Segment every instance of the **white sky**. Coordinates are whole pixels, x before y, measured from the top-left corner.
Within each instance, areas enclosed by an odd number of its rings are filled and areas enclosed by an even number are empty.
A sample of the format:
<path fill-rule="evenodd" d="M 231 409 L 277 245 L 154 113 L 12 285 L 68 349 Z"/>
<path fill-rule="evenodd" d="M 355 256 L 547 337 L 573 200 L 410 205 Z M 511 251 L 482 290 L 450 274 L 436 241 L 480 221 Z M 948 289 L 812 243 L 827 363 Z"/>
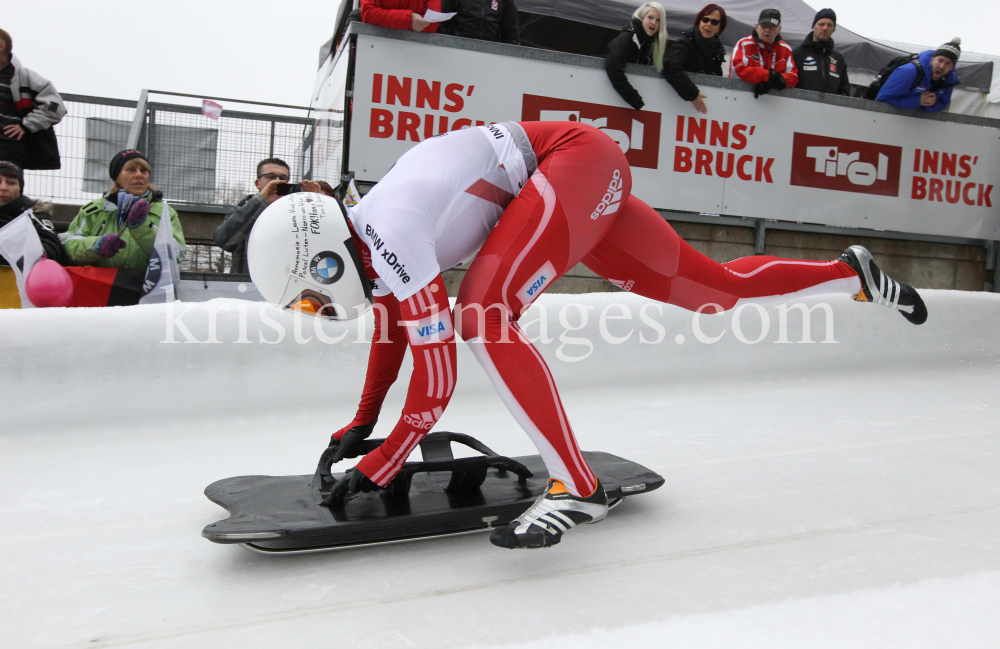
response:
<path fill-rule="evenodd" d="M 32 0 L 13 11 L 7 6 L 0 23 L 14 37 L 14 52 L 24 64 L 50 79 L 61 92 L 133 99 L 144 88 L 299 105 L 307 105 L 313 85 L 319 47 L 332 33 L 339 0 L 307 0 L 219 2 L 210 0 L 176 0 L 154 3 L 105 0 L 99 3 L 62 0 Z M 997 34 L 1000 4 L 986 0 L 952 0 L 948 3 L 919 0 L 876 2 L 869 0 L 827 0 L 838 13 L 839 24 L 867 37 L 937 46 L 957 35 L 963 38 L 963 50 L 1000 55 L 1000 39 Z"/>

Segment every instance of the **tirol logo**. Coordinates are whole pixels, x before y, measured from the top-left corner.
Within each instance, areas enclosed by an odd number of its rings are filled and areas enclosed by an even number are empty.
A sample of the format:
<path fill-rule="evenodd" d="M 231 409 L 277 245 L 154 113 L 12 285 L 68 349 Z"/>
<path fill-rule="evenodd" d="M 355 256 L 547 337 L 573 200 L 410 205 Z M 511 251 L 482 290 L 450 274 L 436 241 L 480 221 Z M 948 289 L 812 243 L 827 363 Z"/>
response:
<path fill-rule="evenodd" d="M 607 191 L 600 202 L 597 207 L 592 213 L 590 218 L 595 221 L 599 216 L 614 213 L 619 209 L 623 191 L 622 189 L 623 183 L 620 172 L 616 169 L 613 174 L 613 176 Z"/>
<path fill-rule="evenodd" d="M 800 133 L 794 134 L 790 185 L 898 197 L 902 151 L 902 147 Z"/>
<path fill-rule="evenodd" d="M 339 280 L 342 276 L 344 272 L 344 264 L 342 258 L 334 252 L 328 251 L 317 253 L 312 259 L 309 268 L 312 277 L 319 283 L 325 285 L 331 284 Z"/>
<path fill-rule="evenodd" d="M 654 169 L 658 168 L 661 117 L 660 113 L 554 98 L 524 94 L 522 104 L 522 121 L 574 121 L 595 126 L 617 143 L 631 166 Z"/>

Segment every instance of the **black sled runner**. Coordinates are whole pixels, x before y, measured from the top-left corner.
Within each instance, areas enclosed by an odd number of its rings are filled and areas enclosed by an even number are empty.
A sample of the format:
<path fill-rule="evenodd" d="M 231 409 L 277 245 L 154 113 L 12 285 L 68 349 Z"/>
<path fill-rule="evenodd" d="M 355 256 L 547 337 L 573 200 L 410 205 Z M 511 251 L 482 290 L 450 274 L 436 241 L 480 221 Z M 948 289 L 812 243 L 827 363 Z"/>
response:
<path fill-rule="evenodd" d="M 215 543 L 238 544 L 255 551 L 270 554 L 315 552 L 481 532 L 509 523 L 522 513 L 545 491 L 549 477 L 540 456 L 502 457 L 469 435 L 449 432 L 429 433 L 420 444 L 423 462 L 407 462 L 387 488 L 379 492 L 350 494 L 340 503 L 328 505 L 321 504 L 344 474 L 331 475 L 328 460 L 330 454 L 325 452 L 314 475 L 290 476 L 247 476 L 224 479 L 207 486 L 205 496 L 230 512 L 229 518 L 206 526 L 201 535 Z M 587 452 L 582 453 L 604 487 L 610 504 L 614 507 L 626 497 L 652 491 L 664 484 L 663 478 L 646 467 L 607 453 Z M 455 459 L 450 443 L 462 443 L 483 455 Z M 378 447 L 384 439 L 367 440 L 365 454 Z"/>

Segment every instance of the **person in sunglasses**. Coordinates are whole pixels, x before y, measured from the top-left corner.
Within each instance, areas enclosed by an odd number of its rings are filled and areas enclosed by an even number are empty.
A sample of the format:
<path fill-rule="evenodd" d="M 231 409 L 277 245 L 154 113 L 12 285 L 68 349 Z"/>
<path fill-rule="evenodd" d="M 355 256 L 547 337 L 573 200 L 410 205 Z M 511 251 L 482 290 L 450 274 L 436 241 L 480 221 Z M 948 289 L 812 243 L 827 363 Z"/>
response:
<path fill-rule="evenodd" d="M 719 37 L 726 28 L 727 20 L 725 9 L 715 4 L 709 4 L 699 11 L 694 22 L 694 27 L 683 32 L 678 40 L 674 42 L 664 58 L 662 72 L 664 77 L 683 100 L 691 102 L 697 111 L 704 114 L 708 112 L 704 99 L 697 86 L 687 74 L 691 72 L 718 76 L 722 77 L 722 64 L 725 60 L 725 50 Z"/>
<path fill-rule="evenodd" d="M 772 89 L 780 91 L 795 86 L 798 81 L 798 70 L 792 55 L 792 48 L 781 39 L 781 15 L 778 9 L 763 9 L 752 34 L 738 41 L 734 49 L 729 74 L 730 78 L 738 78 L 754 85 L 754 98 L 766 94 Z"/>
<path fill-rule="evenodd" d="M 806 90 L 831 94 L 849 95 L 849 81 L 846 61 L 842 55 L 834 49 L 834 43 L 832 36 L 836 28 L 836 13 L 831 9 L 825 8 L 816 13 L 811 31 L 805 38 L 802 44 L 793 50 L 794 62 L 799 71 L 799 80 L 796 87 Z"/>
<path fill-rule="evenodd" d="M 223 221 L 217 228 L 214 234 L 214 243 L 227 252 L 232 253 L 231 273 L 249 274 L 246 250 L 249 234 L 259 215 L 272 203 L 279 198 L 277 191 L 278 186 L 290 181 L 290 169 L 287 163 L 277 157 L 270 157 L 259 162 L 256 168 L 256 177 L 254 184 L 259 192 L 245 196 L 236 206 L 230 208 Z M 321 193 L 320 185 L 304 179 L 301 183 L 304 191 Z"/>

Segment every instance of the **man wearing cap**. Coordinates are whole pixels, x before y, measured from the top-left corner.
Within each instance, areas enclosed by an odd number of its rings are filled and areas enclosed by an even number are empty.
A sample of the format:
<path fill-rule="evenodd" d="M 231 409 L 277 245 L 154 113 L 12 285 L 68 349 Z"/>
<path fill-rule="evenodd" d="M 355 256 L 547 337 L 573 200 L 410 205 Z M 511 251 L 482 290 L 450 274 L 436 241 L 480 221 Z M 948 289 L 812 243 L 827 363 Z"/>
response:
<path fill-rule="evenodd" d="M 927 50 L 919 54 L 917 60 L 900 66 L 892 72 L 878 93 L 876 100 L 890 103 L 901 108 L 912 108 L 921 109 L 927 112 L 937 112 L 945 109 L 950 104 L 953 87 L 960 83 L 954 68 L 961 54 L 961 39 L 957 37 L 935 50 Z"/>
<path fill-rule="evenodd" d="M 143 152 L 136 150 L 124 150 L 114 155 L 109 166 L 109 176 L 115 183 L 109 192 L 83 206 L 65 233 L 60 237 L 70 258 L 70 265 L 107 267 L 141 270 L 147 268 L 163 212 L 163 194 L 149 182 L 151 167 Z M 177 247 L 178 259 L 182 258 L 185 248 L 183 231 L 176 211 L 169 207 L 168 218 Z"/>
<path fill-rule="evenodd" d="M 794 62 L 799 74 L 797 88 L 806 90 L 831 94 L 849 95 L 849 83 L 847 66 L 844 58 L 835 48 L 832 35 L 836 28 L 836 13 L 831 9 L 825 8 L 818 11 L 813 21 L 812 32 L 808 34 L 801 45 L 793 51 Z"/>
<path fill-rule="evenodd" d="M 63 265 L 67 263 L 66 253 L 48 218 L 51 218 L 51 204 L 33 200 L 23 194 L 24 184 L 23 170 L 15 163 L 5 160 L 0 160 L 0 228 L 31 209 L 32 222 L 38 235 L 46 257 Z M 4 259 L 0 256 L 0 265 L 5 264 Z"/>
<path fill-rule="evenodd" d="M 66 113 L 62 98 L 50 82 L 36 73 L 24 67 L 12 53 L 12 39 L 9 33 L 0 28 L 0 159 L 11 161 L 26 169 L 60 169 L 60 159 L 56 137 L 52 127 L 61 120 Z"/>
<path fill-rule="evenodd" d="M 781 24 L 781 13 L 776 9 L 766 9 L 761 12 L 753 33 L 737 42 L 734 48 L 730 69 L 730 78 L 735 77 L 755 85 L 754 96 L 756 98 L 772 89 L 779 90 L 796 86 L 798 80 L 798 72 L 792 54 L 792 48 L 780 38 Z"/>

